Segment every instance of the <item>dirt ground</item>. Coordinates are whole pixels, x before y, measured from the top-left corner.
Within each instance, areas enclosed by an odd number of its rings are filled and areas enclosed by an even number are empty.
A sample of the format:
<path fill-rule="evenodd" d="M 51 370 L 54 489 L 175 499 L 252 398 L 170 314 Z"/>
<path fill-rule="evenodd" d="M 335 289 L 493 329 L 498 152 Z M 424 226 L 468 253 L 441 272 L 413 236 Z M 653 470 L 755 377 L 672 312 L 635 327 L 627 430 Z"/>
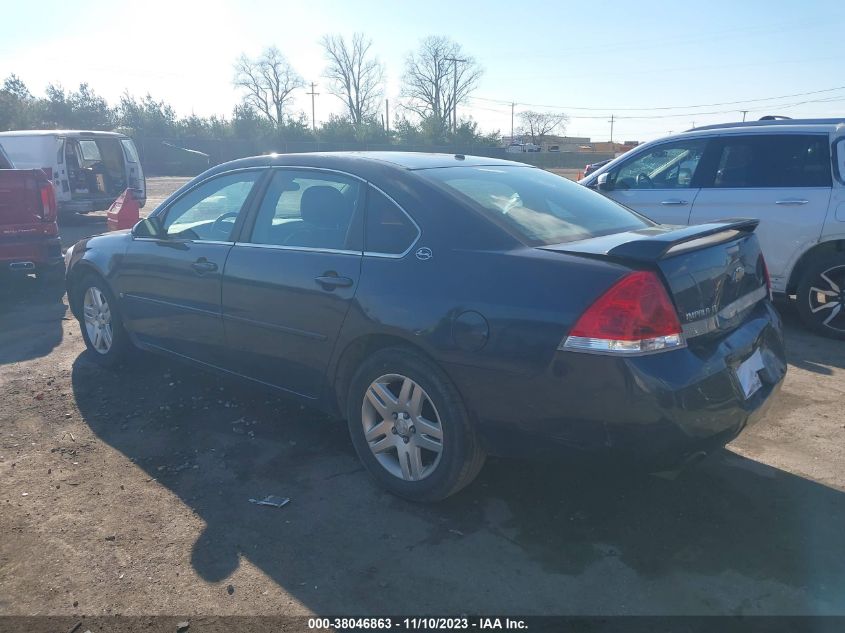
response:
<path fill-rule="evenodd" d="M 458 495 L 438 505 L 415 505 L 395 498 L 373 485 L 355 457 L 344 426 L 267 392 L 212 376 L 158 357 L 141 355 L 121 371 L 100 370 L 89 359 L 61 288 L 44 286 L 31 279 L 0 292 L 0 614 L 101 615 L 460 613 L 568 614 L 845 614 L 845 345 L 803 332 L 792 309 L 784 305 L 790 365 L 787 381 L 767 417 L 724 450 L 675 480 L 628 472 L 572 470 L 563 465 L 491 459 L 476 482 Z M 63 226 L 64 242 L 104 229 L 102 213 Z M 270 494 L 291 497 L 282 509 L 256 506 L 247 500 Z M 163 198 L 177 179 L 150 179 L 150 190 Z"/>

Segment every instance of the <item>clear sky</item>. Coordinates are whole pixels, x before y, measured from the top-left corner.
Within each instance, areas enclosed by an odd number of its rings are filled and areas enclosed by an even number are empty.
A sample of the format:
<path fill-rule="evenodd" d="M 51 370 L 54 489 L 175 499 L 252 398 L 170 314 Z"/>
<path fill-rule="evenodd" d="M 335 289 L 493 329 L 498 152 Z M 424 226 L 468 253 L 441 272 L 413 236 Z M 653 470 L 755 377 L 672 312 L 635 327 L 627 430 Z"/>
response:
<path fill-rule="evenodd" d="M 749 119 L 772 113 L 793 116 L 835 116 L 845 114 L 845 2 L 838 0 L 652 2 L 492 0 L 363 1 L 183 1 L 43 0 L 37 3 L 4 3 L 0 25 L 0 76 L 17 73 L 37 95 L 52 81 L 73 89 L 84 80 L 114 105 L 124 89 L 139 97 L 148 92 L 171 103 L 180 115 L 229 115 L 240 97 L 232 86 L 233 62 L 243 52 L 253 56 L 269 45 L 277 45 L 307 82 L 317 81 L 317 119 L 340 111 L 341 101 L 327 93 L 322 74 L 325 62 L 317 40 L 325 33 L 367 32 L 387 70 L 387 95 L 395 112 L 404 59 L 424 35 L 447 35 L 479 61 L 486 71 L 473 99 L 459 110 L 460 116 L 471 114 L 484 129 L 510 133 L 510 101 L 518 102 L 516 109 L 545 109 L 527 105 L 556 106 L 571 117 L 566 133 L 605 141 L 610 133 L 609 114 L 617 118 L 613 138 L 644 140 L 705 123 L 741 119 L 740 110 L 750 110 Z M 300 90 L 293 108 L 310 113 L 310 97 Z M 665 107 L 745 101 L 748 103 L 655 111 Z M 838 88 L 817 94 L 754 102 L 750 100 Z M 824 102 L 796 104 L 822 98 Z"/>

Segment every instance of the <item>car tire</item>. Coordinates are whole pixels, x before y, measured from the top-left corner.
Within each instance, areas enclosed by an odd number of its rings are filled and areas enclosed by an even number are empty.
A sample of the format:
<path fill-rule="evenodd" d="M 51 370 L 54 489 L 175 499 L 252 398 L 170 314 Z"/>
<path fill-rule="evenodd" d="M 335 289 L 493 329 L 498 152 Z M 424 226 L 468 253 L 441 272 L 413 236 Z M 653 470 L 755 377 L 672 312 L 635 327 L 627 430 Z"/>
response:
<path fill-rule="evenodd" d="M 106 282 L 100 276 L 88 273 L 75 285 L 76 303 L 79 308 L 79 321 L 82 335 L 91 359 L 103 367 L 114 367 L 122 363 L 127 357 L 132 345 L 122 321 L 116 299 Z"/>
<path fill-rule="evenodd" d="M 483 466 L 486 456 L 461 397 L 456 388 L 442 370 L 429 359 L 410 349 L 388 348 L 376 352 L 363 363 L 352 379 L 349 388 L 347 418 L 353 445 L 360 459 L 373 478 L 390 492 L 413 501 L 428 502 L 439 501 L 457 492 L 472 482 Z"/>
<path fill-rule="evenodd" d="M 799 281 L 796 293 L 798 311 L 803 321 L 808 328 L 824 336 L 845 340 L 845 253 L 831 256 L 821 257 L 813 260 L 804 271 Z"/>

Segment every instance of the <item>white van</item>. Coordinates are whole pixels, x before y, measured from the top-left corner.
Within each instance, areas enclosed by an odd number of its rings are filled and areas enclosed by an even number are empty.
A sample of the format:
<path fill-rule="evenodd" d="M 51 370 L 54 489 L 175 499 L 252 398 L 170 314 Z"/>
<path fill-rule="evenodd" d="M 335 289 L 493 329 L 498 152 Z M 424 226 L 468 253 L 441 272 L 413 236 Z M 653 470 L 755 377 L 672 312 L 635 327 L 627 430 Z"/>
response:
<path fill-rule="evenodd" d="M 770 120 L 713 125 L 643 144 L 598 169 L 579 182 L 661 223 L 681 225 L 703 223 L 728 217 L 749 217 L 761 220 L 757 233 L 767 262 L 773 291 L 796 297 L 798 310 L 806 324 L 822 334 L 845 339 L 845 119 Z"/>
<path fill-rule="evenodd" d="M 59 214 L 81 213 L 106 209 L 127 187 L 142 207 L 146 202 L 146 184 L 136 148 L 132 139 L 122 134 L 111 132 L 67 130 L 0 131 L 0 143 L 18 169 L 43 169 L 52 181 L 55 189 Z"/>

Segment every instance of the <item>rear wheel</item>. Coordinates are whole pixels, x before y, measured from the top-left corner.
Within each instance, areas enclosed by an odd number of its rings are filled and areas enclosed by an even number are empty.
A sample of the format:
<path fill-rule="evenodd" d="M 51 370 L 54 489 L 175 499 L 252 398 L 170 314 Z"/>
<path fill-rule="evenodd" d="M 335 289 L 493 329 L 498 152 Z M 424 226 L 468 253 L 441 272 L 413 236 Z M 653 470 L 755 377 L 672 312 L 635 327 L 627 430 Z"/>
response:
<path fill-rule="evenodd" d="M 845 254 L 816 259 L 807 268 L 802 276 L 797 289 L 798 310 L 804 323 L 812 330 L 829 337 L 845 339 Z"/>
<path fill-rule="evenodd" d="M 93 360 L 102 366 L 111 367 L 116 366 L 124 360 L 131 346 L 128 336 L 123 326 L 115 298 L 105 281 L 97 275 L 87 274 L 77 286 L 77 304 L 80 308 L 80 322 L 83 338 Z"/>
<path fill-rule="evenodd" d="M 430 360 L 412 351 L 399 348 L 391 348 L 376 352 L 360 368 L 351 381 L 347 417 L 353 444 L 360 459 L 377 482 L 395 494 L 416 501 L 437 501 L 452 495 L 470 483 L 477 475 L 483 465 L 485 456 L 459 394 L 447 376 Z"/>

